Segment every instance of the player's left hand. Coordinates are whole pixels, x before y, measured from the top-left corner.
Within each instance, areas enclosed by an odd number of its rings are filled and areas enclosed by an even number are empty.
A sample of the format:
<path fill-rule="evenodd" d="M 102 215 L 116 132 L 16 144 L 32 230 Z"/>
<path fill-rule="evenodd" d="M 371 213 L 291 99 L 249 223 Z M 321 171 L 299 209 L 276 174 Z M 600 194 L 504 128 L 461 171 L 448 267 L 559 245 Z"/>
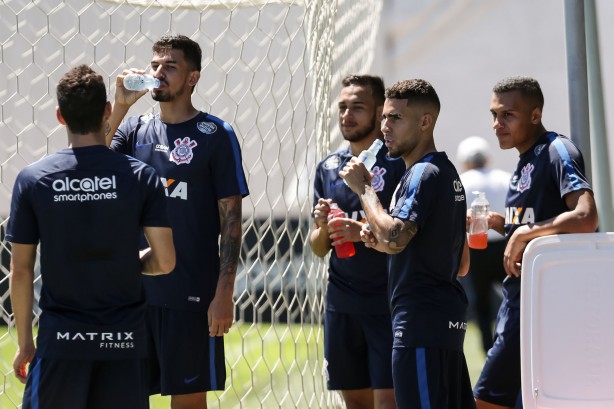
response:
<path fill-rule="evenodd" d="M 363 241 L 365 246 L 369 248 L 373 248 L 377 246 L 377 240 L 372 232 L 368 223 L 364 223 L 362 227 L 360 233 L 360 237 L 362 242 Z"/>
<path fill-rule="evenodd" d="M 529 241 L 524 240 L 523 236 L 530 228 L 526 225 L 522 225 L 514 231 L 507 243 L 504 255 L 504 267 L 507 274 L 512 275 L 519 278 L 521 274 L 521 262 L 523 253 Z"/>
<path fill-rule="evenodd" d="M 232 325 L 233 319 L 234 304 L 231 296 L 227 297 L 220 296 L 216 294 L 209 307 L 208 312 L 208 316 L 209 336 L 222 336 L 227 333 L 228 333 Z"/>
<path fill-rule="evenodd" d="M 345 167 L 339 172 L 339 176 L 345 181 L 352 191 L 358 194 L 362 193 L 365 185 L 370 185 L 373 178 L 373 176 L 366 168 L 362 162 L 355 157 L 353 157 L 350 161 L 346 163 Z"/>
<path fill-rule="evenodd" d="M 15 375 L 20 382 L 26 384 L 27 373 L 26 369 L 27 365 L 31 362 L 34 357 L 36 350 L 33 341 L 24 348 L 18 348 L 15 355 L 13 362 L 13 367 Z"/>

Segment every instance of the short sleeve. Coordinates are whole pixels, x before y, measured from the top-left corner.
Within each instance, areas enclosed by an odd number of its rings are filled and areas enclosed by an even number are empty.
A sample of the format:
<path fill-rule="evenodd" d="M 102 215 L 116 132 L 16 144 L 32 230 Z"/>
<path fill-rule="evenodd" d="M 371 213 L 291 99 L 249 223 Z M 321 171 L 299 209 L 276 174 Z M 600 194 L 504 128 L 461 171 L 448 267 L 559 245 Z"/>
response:
<path fill-rule="evenodd" d="M 38 222 L 33 205 L 33 192 L 35 180 L 27 176 L 27 168 L 20 172 L 17 178 L 13 189 L 12 196 L 10 215 L 7 228 L 6 240 L 13 243 L 26 244 L 37 244 L 39 240 L 39 229 Z"/>

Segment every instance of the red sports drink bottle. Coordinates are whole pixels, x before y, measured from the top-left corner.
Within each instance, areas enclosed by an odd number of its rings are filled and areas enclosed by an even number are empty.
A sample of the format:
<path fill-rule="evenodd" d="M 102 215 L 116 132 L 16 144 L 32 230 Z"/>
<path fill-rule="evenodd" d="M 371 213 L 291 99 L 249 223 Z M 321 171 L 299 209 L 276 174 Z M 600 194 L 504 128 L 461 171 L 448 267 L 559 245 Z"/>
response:
<path fill-rule="evenodd" d="M 355 255 L 355 247 L 353 242 L 346 242 L 335 246 L 335 251 L 338 258 L 346 258 L 351 257 Z M 330 210 L 328 214 L 328 220 L 345 217 L 344 211 L 338 207 L 337 203 L 332 203 L 330 206 Z"/>

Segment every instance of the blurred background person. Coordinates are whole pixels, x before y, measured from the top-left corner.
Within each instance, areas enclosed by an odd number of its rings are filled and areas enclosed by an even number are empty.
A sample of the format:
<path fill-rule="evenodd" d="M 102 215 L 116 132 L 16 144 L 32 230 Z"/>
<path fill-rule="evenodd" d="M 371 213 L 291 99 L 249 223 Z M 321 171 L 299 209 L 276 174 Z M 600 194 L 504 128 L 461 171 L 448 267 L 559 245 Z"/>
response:
<path fill-rule="evenodd" d="M 470 316 L 474 318 L 480 329 L 482 345 L 485 354 L 493 344 L 493 324 L 497 308 L 501 301 L 501 282 L 506 277 L 502 259 L 505 248 L 504 236 L 491 229 L 488 232 L 488 247 L 483 250 L 470 249 L 470 274 L 460 279 L 468 295 L 470 302 Z M 472 192 L 476 191 L 485 192 L 492 211 L 504 214 L 506 196 L 511 175 L 503 170 L 488 167 L 491 156 L 489 143 L 483 138 L 479 136 L 469 136 L 458 145 L 457 160 L 464 172 L 459 174 L 467 195 L 467 204 L 468 210 L 474 197 Z"/>

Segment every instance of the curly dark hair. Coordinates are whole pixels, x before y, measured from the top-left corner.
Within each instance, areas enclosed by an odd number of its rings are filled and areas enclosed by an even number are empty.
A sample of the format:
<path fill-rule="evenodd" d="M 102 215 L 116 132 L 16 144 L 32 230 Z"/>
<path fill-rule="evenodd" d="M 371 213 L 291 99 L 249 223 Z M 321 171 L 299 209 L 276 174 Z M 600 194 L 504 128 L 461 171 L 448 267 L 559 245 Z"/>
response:
<path fill-rule="evenodd" d="M 365 87 L 369 87 L 372 95 L 377 106 L 380 106 L 384 104 L 385 94 L 385 88 L 383 79 L 381 77 L 363 74 L 350 74 L 342 79 L 342 86 L 347 87 L 353 85 Z"/>
<path fill-rule="evenodd" d="M 499 94 L 514 91 L 519 91 L 523 97 L 536 103 L 539 108 L 543 108 L 544 102 L 544 97 L 538 81 L 530 77 L 520 76 L 511 76 L 503 79 L 495 84 L 493 88 L 493 92 Z"/>
<path fill-rule="evenodd" d="M 85 134 L 99 131 L 101 126 L 107 100 L 107 96 L 105 84 L 103 78 L 87 65 L 79 65 L 66 73 L 60 80 L 56 89 L 56 93 L 59 109 L 61 114 L 64 119 L 69 130 L 77 134 Z"/>
<path fill-rule="evenodd" d="M 433 86 L 427 81 L 420 79 L 410 79 L 397 82 L 385 90 L 385 97 L 389 99 L 407 99 L 407 105 L 415 103 L 434 106 L 438 113 L 441 107 L 439 98 Z"/>
<path fill-rule="evenodd" d="M 195 71 L 201 71 L 202 52 L 198 43 L 184 35 L 176 34 L 169 34 L 162 37 L 155 42 L 152 47 L 152 52 L 159 53 L 169 49 L 180 50 L 183 52 L 185 60 L 194 67 Z"/>

